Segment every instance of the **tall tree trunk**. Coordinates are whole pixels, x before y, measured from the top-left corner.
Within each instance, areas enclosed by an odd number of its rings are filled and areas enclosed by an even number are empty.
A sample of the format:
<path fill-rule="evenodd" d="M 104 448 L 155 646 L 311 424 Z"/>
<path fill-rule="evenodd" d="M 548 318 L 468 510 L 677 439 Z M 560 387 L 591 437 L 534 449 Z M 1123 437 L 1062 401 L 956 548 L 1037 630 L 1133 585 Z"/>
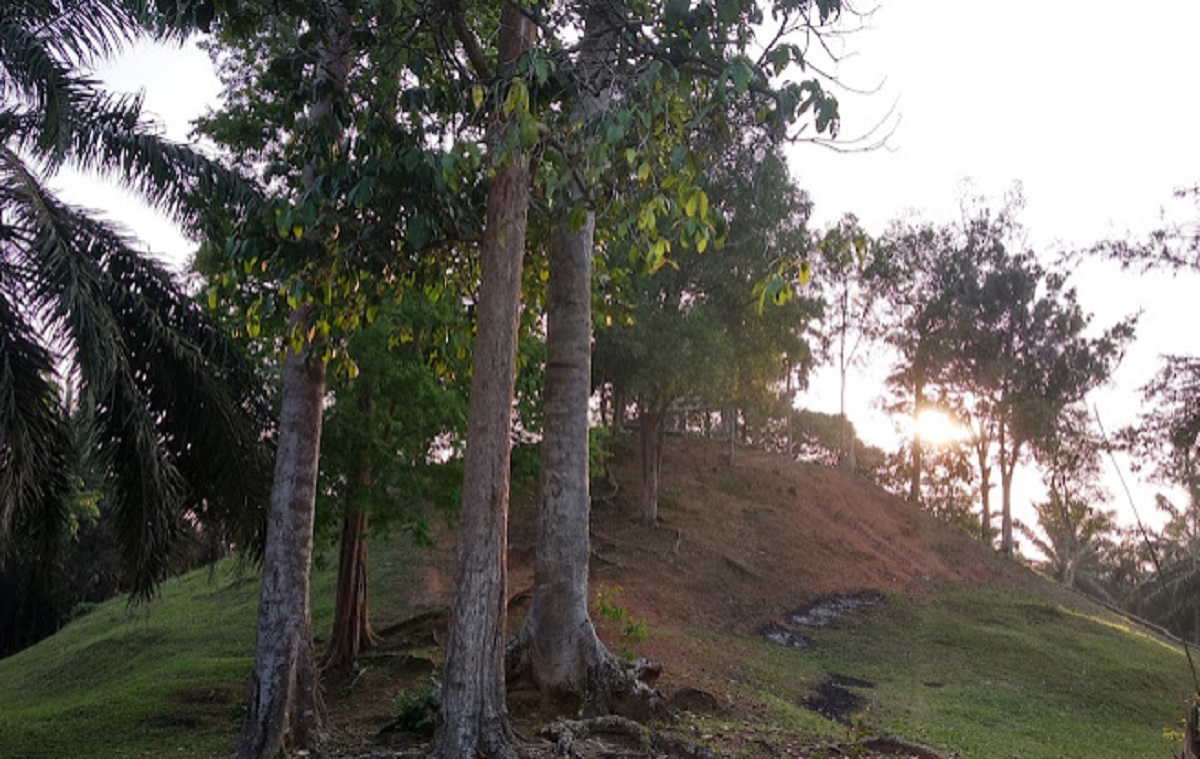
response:
<path fill-rule="evenodd" d="M 914 386 L 914 432 L 911 446 L 912 460 L 912 469 L 910 475 L 909 501 L 918 506 L 922 503 L 921 490 L 921 481 L 923 465 L 922 444 L 917 428 L 916 421 L 924 407 L 924 400 L 923 396 L 924 386 L 924 381 L 917 381 Z"/>
<path fill-rule="evenodd" d="M 857 463 L 855 437 L 846 412 L 846 394 L 847 374 L 845 366 L 841 367 L 840 390 L 840 424 L 842 455 L 842 468 L 854 474 L 857 470 Z"/>
<path fill-rule="evenodd" d="M 369 512 L 360 504 L 366 500 L 363 496 L 375 483 L 375 473 L 368 452 L 358 452 L 354 481 L 349 484 L 345 497 L 335 594 L 335 611 L 330 639 L 323 666 L 337 669 L 351 666 L 362 649 L 375 646 L 378 641 L 370 624 L 369 611 L 369 569 L 367 540 L 369 523 Z M 354 402 L 364 418 L 370 420 L 374 418 L 374 399 L 370 390 L 360 387 L 355 394 Z"/>
<path fill-rule="evenodd" d="M 547 326 L 545 384 L 543 392 L 543 436 L 540 448 L 539 521 L 534 590 L 529 613 L 513 644 L 538 690 L 548 696 L 582 698 L 597 711 L 605 711 L 602 679 L 594 674 L 616 663 L 598 638 L 588 611 L 589 524 L 590 520 L 588 407 L 590 395 L 592 319 L 591 310 L 591 263 L 594 250 L 595 213 L 589 208 L 577 228 L 568 219 L 570 208 L 566 203 L 555 222 L 550 245 L 550 275 L 546 296 Z M 606 60 L 616 48 L 610 39 L 619 28 L 605 1 L 589 3 L 580 54 L 576 63 L 577 101 L 572 121 L 585 126 L 606 109 L 609 90 Z M 581 187 L 572 182 L 569 201 L 577 204 L 585 197 Z"/>
<path fill-rule="evenodd" d="M 641 521 L 648 525 L 656 525 L 658 518 L 658 502 L 659 494 L 664 413 L 650 404 L 639 404 L 639 427 L 641 447 L 643 482 L 641 504 Z"/>
<path fill-rule="evenodd" d="M 333 668 L 343 668 L 353 664 L 361 650 L 375 646 L 378 640 L 372 628 L 369 617 L 368 554 L 367 540 L 369 517 L 368 511 L 360 509 L 343 517 L 340 543 L 334 618 L 332 630 L 324 665 Z M 370 480 L 370 470 L 366 469 L 364 474 L 360 473 L 360 486 L 363 479 Z"/>
<path fill-rule="evenodd" d="M 991 484 L 990 480 L 991 468 L 988 463 L 988 448 L 977 445 L 976 451 L 980 472 L 981 513 L 980 526 L 980 540 L 989 547 L 993 547 L 993 537 L 991 525 L 991 509 L 990 492 Z"/>
<path fill-rule="evenodd" d="M 233 756 L 237 759 L 269 759 L 284 745 L 309 749 L 319 738 L 325 721 L 311 633 L 310 577 L 315 501 L 326 376 L 326 363 L 313 354 L 311 344 L 298 354 L 288 347 L 284 358 L 278 442 L 263 564 L 255 664 L 247 713 Z M 342 131 L 335 118 L 335 100 L 345 94 L 351 57 L 347 34 L 351 14 L 339 0 L 328 0 L 329 24 L 319 50 L 314 77 L 322 95 L 309 109 L 308 119 L 318 128 L 320 138 L 336 144 Z M 305 334 L 310 307 L 302 305 L 293 314 L 289 323 Z M 316 166 L 305 166 L 303 182 L 310 189 L 315 181 Z"/>
<path fill-rule="evenodd" d="M 313 523 L 326 368 L 324 362 L 287 349 L 283 370 L 279 436 L 264 554 L 256 652 L 248 710 L 233 756 L 239 759 L 270 759 L 284 745 L 306 748 L 314 743 L 323 725 L 322 705 L 312 641 L 309 578 L 313 539 Z"/>
<path fill-rule="evenodd" d="M 564 219 L 555 224 L 550 250 L 550 276 L 546 298 L 547 327 L 545 385 L 543 393 L 543 436 L 540 447 L 539 521 L 534 590 L 529 613 L 513 645 L 520 661 L 510 671 L 526 671 L 543 696 L 585 698 L 590 675 L 609 655 L 596 634 L 588 609 L 589 518 L 590 510 L 588 462 L 588 404 L 590 385 L 591 290 L 590 279 L 594 216 L 590 211 L 582 225 L 574 232 Z"/>
<path fill-rule="evenodd" d="M 625 432 L 625 428 L 627 405 L 627 399 L 623 388 L 621 384 L 614 381 L 612 387 L 612 401 L 613 405 L 612 412 L 613 416 L 612 429 L 614 435 Z"/>
<path fill-rule="evenodd" d="M 1014 550 L 1013 529 L 1011 507 L 1011 489 L 1017 454 L 1015 443 L 1010 451 L 1007 439 L 1008 433 L 1007 424 L 1002 421 L 999 426 L 999 437 L 998 441 L 1001 484 L 1002 511 L 1001 553 L 1006 556 L 1013 556 Z"/>
<path fill-rule="evenodd" d="M 841 328 L 839 339 L 839 366 L 840 382 L 839 389 L 842 459 L 842 467 L 852 473 L 857 471 L 857 463 L 854 435 L 851 428 L 846 411 L 846 394 L 848 370 L 850 359 L 847 354 L 846 337 L 848 318 L 848 297 L 844 292 L 841 304 L 842 315 Z"/>
<path fill-rule="evenodd" d="M 505 700 L 504 646 L 507 572 L 506 560 L 512 404 L 521 279 L 531 178 L 528 154 L 513 148 L 503 164 L 495 166 L 487 191 L 487 219 L 482 244 L 478 315 L 468 416 L 467 443 L 454 590 L 446 649 L 440 717 L 435 738 L 435 754 L 444 759 L 514 756 Z M 503 74 L 533 45 L 537 29 L 516 4 L 503 5 L 499 44 L 499 67 Z M 491 150 L 498 150 L 508 123 L 497 111 L 489 127 Z"/>

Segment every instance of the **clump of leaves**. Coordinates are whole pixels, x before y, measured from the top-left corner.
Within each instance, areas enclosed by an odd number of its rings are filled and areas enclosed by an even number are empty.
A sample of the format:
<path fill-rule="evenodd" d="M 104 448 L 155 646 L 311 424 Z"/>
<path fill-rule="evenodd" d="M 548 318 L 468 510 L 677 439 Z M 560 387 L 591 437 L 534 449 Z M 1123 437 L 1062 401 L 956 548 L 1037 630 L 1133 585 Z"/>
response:
<path fill-rule="evenodd" d="M 617 601 L 622 591 L 621 587 L 602 587 L 597 590 L 595 598 L 596 606 L 600 616 L 619 631 L 625 644 L 636 644 L 644 642 L 648 636 L 648 626 L 645 619 L 635 619 L 630 616 L 626 608 Z M 634 658 L 635 654 L 625 646 L 619 652 L 624 658 Z"/>
<path fill-rule="evenodd" d="M 429 736 L 433 735 L 440 705 L 441 689 L 440 681 L 432 677 L 421 688 L 413 690 L 401 690 L 395 697 L 396 716 L 395 723 L 396 727 L 412 733 Z"/>

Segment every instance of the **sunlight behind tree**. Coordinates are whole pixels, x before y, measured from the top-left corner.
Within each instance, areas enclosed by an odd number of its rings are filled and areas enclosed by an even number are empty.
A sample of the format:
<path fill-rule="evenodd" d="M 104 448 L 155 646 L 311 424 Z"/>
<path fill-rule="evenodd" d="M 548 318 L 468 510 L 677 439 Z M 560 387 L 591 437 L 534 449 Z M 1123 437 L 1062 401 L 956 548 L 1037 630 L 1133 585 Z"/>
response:
<path fill-rule="evenodd" d="M 925 442 L 934 446 L 945 446 L 965 440 L 970 437 L 971 431 L 942 411 L 927 409 L 920 412 L 912 426 L 912 431 Z"/>

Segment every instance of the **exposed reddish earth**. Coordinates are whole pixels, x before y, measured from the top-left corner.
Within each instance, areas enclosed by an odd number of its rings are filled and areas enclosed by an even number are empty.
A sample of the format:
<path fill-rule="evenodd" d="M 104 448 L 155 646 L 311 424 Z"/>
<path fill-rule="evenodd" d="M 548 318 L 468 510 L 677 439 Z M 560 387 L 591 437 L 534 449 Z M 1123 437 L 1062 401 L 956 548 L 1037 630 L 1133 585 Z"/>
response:
<path fill-rule="evenodd" d="M 843 472 L 789 461 L 776 455 L 739 450 L 730 464 L 727 447 L 698 439 L 670 437 L 664 452 L 660 524 L 649 529 L 636 521 L 640 476 L 632 440 L 618 439 L 618 453 L 610 468 L 615 488 L 597 485 L 592 528 L 592 591 L 620 589 L 615 599 L 635 619 L 645 619 L 652 633 L 637 649 L 665 666 L 659 685 L 680 709 L 715 710 L 729 720 L 752 716 L 757 707 L 732 693 L 728 685 L 739 669 L 740 657 L 734 646 L 715 651 L 690 630 L 742 631 L 749 646 L 765 627 L 802 635 L 802 628 L 791 617 L 818 599 L 862 593 L 923 597 L 945 584 L 1023 585 L 1037 581 L 1029 571 L 986 550 L 966 536 L 868 482 Z M 366 656 L 366 666 L 377 668 L 367 684 L 358 683 L 334 709 L 333 722 L 353 742 L 366 741 L 389 720 L 394 692 L 421 682 L 432 670 L 445 617 L 435 615 L 384 632 L 384 649 Z M 517 624 L 523 612 L 523 598 L 531 588 L 536 524 L 535 494 L 516 488 L 510 518 L 510 624 Z M 452 535 L 440 535 L 440 549 L 429 553 L 420 587 L 411 589 L 411 609 L 437 610 L 447 605 L 452 575 Z M 533 730 L 547 715 L 516 694 L 510 706 L 522 732 Z M 782 756 L 783 738 L 759 737 L 761 755 L 741 745 L 744 755 Z M 908 756 L 918 749 L 901 745 L 880 747 L 863 756 Z M 611 648 L 623 646 L 614 626 L 597 623 Z M 329 687 L 346 691 L 349 680 L 329 683 Z"/>

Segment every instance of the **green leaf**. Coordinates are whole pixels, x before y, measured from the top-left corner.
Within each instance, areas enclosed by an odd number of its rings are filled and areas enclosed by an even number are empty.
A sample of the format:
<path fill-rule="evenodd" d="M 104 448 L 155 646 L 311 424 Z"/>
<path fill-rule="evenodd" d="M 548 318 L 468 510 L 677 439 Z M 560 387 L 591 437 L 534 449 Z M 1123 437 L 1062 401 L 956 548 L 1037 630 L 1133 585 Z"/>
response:
<path fill-rule="evenodd" d="M 506 115 L 510 115 L 515 111 L 522 113 L 528 112 L 529 100 L 529 93 L 524 81 L 520 79 L 515 79 L 510 86 L 506 99 L 502 107 L 502 112 Z"/>
<path fill-rule="evenodd" d="M 520 145 L 524 150 L 528 150 L 534 147 L 538 141 L 538 126 L 536 121 L 531 118 L 521 118 L 518 128 L 518 137 Z"/>
<path fill-rule="evenodd" d="M 639 181 L 644 182 L 650 177 L 651 168 L 648 162 L 644 162 L 637 168 L 637 177 Z"/>
<path fill-rule="evenodd" d="M 773 49 L 767 54 L 766 59 L 772 66 L 773 73 L 777 75 L 781 73 L 791 60 L 791 52 L 787 46 L 781 46 Z"/>
<path fill-rule="evenodd" d="M 472 87 L 472 100 L 474 108 L 478 110 L 483 104 L 485 93 L 484 88 L 480 85 L 477 84 Z"/>
<path fill-rule="evenodd" d="M 733 64 L 731 73 L 735 87 L 735 91 L 739 94 L 745 93 L 748 87 L 751 75 L 751 71 L 748 65 L 742 61 L 738 61 Z"/>

